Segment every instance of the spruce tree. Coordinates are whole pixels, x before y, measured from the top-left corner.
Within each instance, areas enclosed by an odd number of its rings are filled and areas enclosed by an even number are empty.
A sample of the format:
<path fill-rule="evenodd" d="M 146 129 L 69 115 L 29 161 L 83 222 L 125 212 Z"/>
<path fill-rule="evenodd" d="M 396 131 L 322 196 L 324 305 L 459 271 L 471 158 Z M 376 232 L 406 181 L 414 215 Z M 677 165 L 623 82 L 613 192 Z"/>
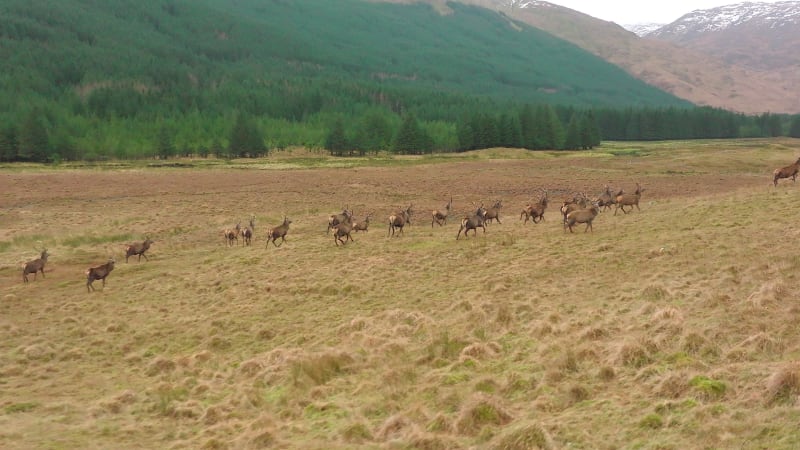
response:
<path fill-rule="evenodd" d="M 242 113 L 240 113 L 231 131 L 230 135 L 228 152 L 230 157 L 254 157 L 261 156 L 267 153 L 267 149 L 264 143 L 263 135 L 255 122 L 249 119 Z"/>
<path fill-rule="evenodd" d="M 10 126 L 0 132 L 0 161 L 15 161 L 18 157 L 17 153 L 18 149 L 17 134 L 16 127 Z"/>
<path fill-rule="evenodd" d="M 34 110 L 24 120 L 20 129 L 18 145 L 18 155 L 19 159 L 27 161 L 45 162 L 50 153 L 50 148 L 48 132 L 43 123 L 43 119 L 38 111 Z"/>
<path fill-rule="evenodd" d="M 337 119 L 334 123 L 326 138 L 324 146 L 333 156 L 343 156 L 345 150 L 349 147 L 345 133 L 343 122 L 341 119 Z"/>
<path fill-rule="evenodd" d="M 404 119 L 395 137 L 393 148 L 396 153 L 418 154 L 432 150 L 433 141 L 421 127 L 413 114 L 408 114 Z"/>
<path fill-rule="evenodd" d="M 790 125 L 788 136 L 794 138 L 800 138 L 800 115 L 794 115 L 791 120 Z"/>

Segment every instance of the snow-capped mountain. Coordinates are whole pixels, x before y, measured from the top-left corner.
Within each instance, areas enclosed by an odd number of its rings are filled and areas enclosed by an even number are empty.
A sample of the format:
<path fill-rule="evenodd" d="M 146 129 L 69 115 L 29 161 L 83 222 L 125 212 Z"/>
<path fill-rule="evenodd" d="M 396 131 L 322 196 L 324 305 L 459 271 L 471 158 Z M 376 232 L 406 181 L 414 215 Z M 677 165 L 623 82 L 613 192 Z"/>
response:
<path fill-rule="evenodd" d="M 779 29 L 785 27 L 797 27 L 800 23 L 800 1 L 785 1 L 772 3 L 752 2 L 738 3 L 705 10 L 696 10 L 685 15 L 674 22 L 649 33 L 649 37 L 674 38 L 705 33 L 718 32 L 742 26 L 753 26 L 768 29 Z"/>
<path fill-rule="evenodd" d="M 726 61 L 759 70 L 791 69 L 796 71 L 800 62 L 800 55 L 797 51 L 800 46 L 800 1 L 783 1 L 774 3 L 746 2 L 704 10 L 697 10 L 683 16 L 674 22 L 647 34 L 646 38 L 671 42 L 682 47 L 720 57 Z"/>
<path fill-rule="evenodd" d="M 637 24 L 626 24 L 622 25 L 625 29 L 634 33 L 639 36 L 643 36 L 647 35 L 664 26 L 666 24 L 660 23 L 639 23 Z"/>

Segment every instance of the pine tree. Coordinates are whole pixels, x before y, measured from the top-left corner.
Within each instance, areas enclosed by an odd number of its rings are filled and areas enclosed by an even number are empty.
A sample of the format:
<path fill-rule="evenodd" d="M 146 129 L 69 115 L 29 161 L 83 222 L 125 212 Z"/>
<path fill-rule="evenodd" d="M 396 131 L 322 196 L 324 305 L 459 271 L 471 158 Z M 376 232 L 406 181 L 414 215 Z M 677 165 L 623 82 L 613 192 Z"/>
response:
<path fill-rule="evenodd" d="M 789 133 L 788 132 L 789 137 L 800 138 L 800 115 L 794 115 L 791 120 L 790 124 Z"/>
<path fill-rule="evenodd" d="M 17 153 L 18 149 L 17 134 L 16 128 L 11 125 L 0 133 L 0 161 L 15 161 L 18 157 Z"/>
<path fill-rule="evenodd" d="M 18 147 L 18 155 L 19 159 L 28 161 L 45 162 L 50 153 L 50 146 L 48 133 L 43 123 L 43 119 L 38 111 L 34 110 L 27 116 L 20 129 Z"/>
<path fill-rule="evenodd" d="M 577 113 L 573 113 L 568 124 L 564 143 L 563 144 L 563 149 L 570 150 L 575 150 L 581 147 L 581 129 L 580 120 Z"/>
<path fill-rule="evenodd" d="M 334 123 L 326 138 L 324 146 L 333 156 L 343 156 L 345 150 L 349 147 L 345 133 L 343 122 L 341 119 L 337 119 Z"/>
<path fill-rule="evenodd" d="M 417 154 L 431 151 L 433 146 L 432 138 L 421 128 L 417 120 L 413 114 L 407 114 L 402 123 L 395 137 L 393 148 L 396 153 Z"/>
<path fill-rule="evenodd" d="M 171 132 L 167 126 L 162 126 L 159 130 L 157 135 L 156 150 L 156 155 L 160 159 L 168 159 L 176 154 L 176 149 L 173 141 L 173 137 Z"/>
<path fill-rule="evenodd" d="M 244 113 L 240 113 L 231 131 L 230 135 L 228 152 L 230 157 L 255 157 L 265 155 L 267 151 L 261 131 L 253 121 L 245 117 Z"/>

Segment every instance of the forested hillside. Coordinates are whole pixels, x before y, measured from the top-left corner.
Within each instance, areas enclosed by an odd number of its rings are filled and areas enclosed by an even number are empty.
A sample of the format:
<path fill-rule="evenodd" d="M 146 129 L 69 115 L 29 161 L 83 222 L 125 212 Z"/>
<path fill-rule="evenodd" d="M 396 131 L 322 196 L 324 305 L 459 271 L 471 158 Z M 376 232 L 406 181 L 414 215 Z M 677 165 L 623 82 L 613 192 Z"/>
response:
<path fill-rule="evenodd" d="M 591 146 L 603 138 L 657 138 L 652 126 L 644 133 L 629 124 L 633 117 L 673 111 L 689 124 L 696 113 L 689 104 L 628 76 L 624 71 L 564 41 L 488 10 L 451 2 L 452 14 L 441 15 L 427 4 L 401 5 L 357 1 L 157 0 L 142 2 L 127 0 L 5 0 L 0 7 L 0 160 L 39 160 L 119 158 L 189 154 L 235 156 L 260 155 L 272 148 L 290 145 L 325 146 L 337 152 L 390 149 L 407 152 L 464 150 L 489 145 L 511 145 L 532 148 L 575 148 Z M 748 119 L 715 110 L 701 111 L 716 120 L 709 129 L 689 131 L 689 137 L 723 137 L 740 131 Z M 614 124 L 624 135 L 609 134 L 598 125 L 611 120 L 627 122 Z"/>

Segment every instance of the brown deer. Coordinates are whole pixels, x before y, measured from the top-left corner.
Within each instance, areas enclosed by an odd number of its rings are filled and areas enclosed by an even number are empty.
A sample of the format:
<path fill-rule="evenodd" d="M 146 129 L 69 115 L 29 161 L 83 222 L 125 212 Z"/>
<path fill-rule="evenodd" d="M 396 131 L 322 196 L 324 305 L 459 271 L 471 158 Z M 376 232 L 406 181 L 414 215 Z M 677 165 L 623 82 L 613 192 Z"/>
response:
<path fill-rule="evenodd" d="M 334 241 L 338 248 L 340 241 L 343 246 L 349 241 L 353 241 L 351 234 L 353 229 L 353 225 L 348 221 L 344 221 L 333 227 L 333 231 Z"/>
<path fill-rule="evenodd" d="M 543 194 L 540 198 L 537 203 L 529 203 L 522 211 L 520 216 L 521 220 L 524 216 L 524 224 L 528 223 L 529 218 L 533 223 L 537 223 L 544 220 L 544 213 L 546 209 L 548 204 L 547 196 L 547 192 L 548 191 L 544 190 Z"/>
<path fill-rule="evenodd" d="M 437 209 L 432 211 L 432 217 L 431 228 L 436 223 L 441 226 L 447 223 L 447 218 L 451 210 L 452 206 L 452 196 L 449 201 L 446 205 L 444 211 Z"/>
<path fill-rule="evenodd" d="M 399 229 L 397 236 L 403 233 L 404 226 L 407 224 L 411 224 L 410 217 L 411 217 L 413 204 L 410 204 L 409 207 L 404 210 L 398 210 L 394 213 L 389 216 L 389 231 L 386 236 L 395 236 L 395 232 Z"/>
<path fill-rule="evenodd" d="M 591 203 L 585 193 L 581 192 L 571 198 L 565 199 L 560 209 L 563 217 L 563 221 L 566 222 L 567 216 L 570 212 L 588 208 Z"/>
<path fill-rule="evenodd" d="M 461 220 L 460 228 L 457 236 L 457 240 L 459 239 L 462 231 L 464 232 L 464 236 L 468 237 L 468 231 L 473 230 L 475 236 L 477 236 L 477 228 L 482 228 L 484 233 L 486 232 L 485 223 L 485 215 L 486 211 L 481 204 L 471 216 L 465 217 Z"/>
<path fill-rule="evenodd" d="M 644 189 L 636 182 L 636 191 L 632 194 L 626 194 L 621 189 L 616 198 L 616 206 L 614 215 L 616 215 L 618 210 L 622 210 L 625 214 L 629 213 L 623 208 L 628 205 L 632 211 L 634 205 L 640 212 L 639 202 Z"/>
<path fill-rule="evenodd" d="M 138 261 L 140 261 L 143 255 L 148 262 L 149 260 L 145 253 L 150 247 L 153 242 L 147 235 L 146 238 L 143 242 L 139 242 L 131 244 L 128 244 L 125 246 L 126 256 L 125 260 L 127 264 L 129 256 L 134 256 L 138 255 Z"/>
<path fill-rule="evenodd" d="M 255 227 L 254 224 L 255 216 L 251 215 L 249 222 L 249 226 L 243 229 L 241 235 L 242 233 L 243 241 L 244 245 L 249 246 L 251 245 L 252 239 L 254 235 L 254 231 Z"/>
<path fill-rule="evenodd" d="M 40 257 L 34 260 L 29 261 L 22 265 L 22 272 L 23 282 L 26 283 L 29 281 L 27 275 L 33 273 L 34 275 L 34 282 L 38 273 L 36 272 L 40 272 L 45 279 L 44 270 L 49 255 L 45 247 L 40 253 Z"/>
<path fill-rule="evenodd" d="M 233 246 L 235 240 L 237 245 L 239 241 L 238 239 L 241 229 L 241 224 L 237 223 L 234 228 L 230 229 L 226 229 L 223 231 L 223 235 L 228 245 L 229 246 Z"/>
<path fill-rule="evenodd" d="M 368 232 L 368 228 L 370 223 L 370 219 L 373 213 L 374 212 L 369 212 L 362 221 L 353 222 L 352 227 L 353 231 L 359 232 L 362 231 Z"/>
<path fill-rule="evenodd" d="M 774 178 L 773 181 L 774 186 L 777 188 L 778 180 L 784 178 L 791 178 L 794 183 L 800 170 L 800 157 L 796 162 L 788 166 L 779 169 L 775 169 L 773 173 Z"/>
<path fill-rule="evenodd" d="M 87 269 L 85 273 L 87 276 L 87 293 L 95 290 L 92 284 L 95 280 L 102 280 L 102 286 L 105 287 L 106 278 L 111 272 L 114 268 L 115 260 L 111 257 L 106 264 L 105 264 Z"/>
<path fill-rule="evenodd" d="M 330 232 L 336 226 L 341 223 L 346 222 L 352 223 L 353 215 L 353 211 L 348 209 L 347 205 L 340 214 L 336 214 L 328 216 L 328 225 L 327 229 L 326 234 Z"/>
<path fill-rule="evenodd" d="M 283 243 L 285 242 L 285 237 L 289 229 L 289 225 L 293 222 L 285 216 L 282 224 L 271 229 L 267 233 L 267 241 L 265 245 L 265 249 L 267 246 L 271 240 L 275 247 L 279 247 Z M 279 238 L 283 239 L 280 245 L 276 244 L 276 240 Z"/>
<path fill-rule="evenodd" d="M 586 227 L 584 231 L 591 230 L 593 231 L 592 223 L 594 219 L 600 212 L 599 206 L 595 201 L 590 208 L 586 209 L 576 210 L 568 213 L 564 222 L 564 231 L 566 231 L 568 227 L 571 234 L 573 231 L 573 226 L 578 223 L 585 223 Z"/>
<path fill-rule="evenodd" d="M 485 224 L 492 223 L 493 220 L 497 220 L 498 224 L 502 224 L 499 217 L 499 212 L 502 207 L 502 200 L 497 200 L 493 206 L 489 208 L 484 210 L 485 212 L 484 216 Z"/>
<path fill-rule="evenodd" d="M 598 197 L 597 200 L 598 206 L 602 208 L 603 211 L 611 209 L 612 205 L 616 205 L 616 196 L 611 192 L 610 187 L 606 184 L 605 189 Z"/>

